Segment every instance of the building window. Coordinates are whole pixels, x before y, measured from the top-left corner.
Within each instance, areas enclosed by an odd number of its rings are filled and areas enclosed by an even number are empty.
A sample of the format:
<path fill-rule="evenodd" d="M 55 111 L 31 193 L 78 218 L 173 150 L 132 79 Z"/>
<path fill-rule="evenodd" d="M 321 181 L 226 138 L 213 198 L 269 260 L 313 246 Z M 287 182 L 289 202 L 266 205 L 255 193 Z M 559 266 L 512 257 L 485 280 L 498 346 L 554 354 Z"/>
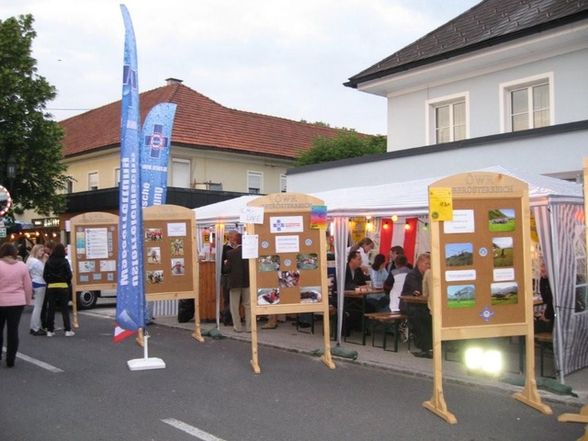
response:
<path fill-rule="evenodd" d="M 287 177 L 285 174 L 281 174 L 280 177 L 280 192 L 287 192 Z"/>
<path fill-rule="evenodd" d="M 263 175 L 261 172 L 253 171 L 248 171 L 247 178 L 247 182 L 248 192 L 252 194 L 260 194 L 262 191 L 262 187 Z"/>
<path fill-rule="evenodd" d="M 181 188 L 191 188 L 191 165 L 190 160 L 176 158 L 172 158 L 172 167 L 171 186 Z"/>
<path fill-rule="evenodd" d="M 88 173 L 88 190 L 97 190 L 98 188 L 98 172 L 90 172 L 92 173 Z"/>
<path fill-rule="evenodd" d="M 469 93 L 463 93 L 434 99 L 426 101 L 427 121 L 427 144 L 436 144 L 457 141 L 465 139 L 469 137 L 468 124 L 468 109 Z"/>
<path fill-rule="evenodd" d="M 70 180 L 67 181 L 66 191 L 69 195 L 69 193 L 73 193 L 73 178 L 70 177 Z"/>
<path fill-rule="evenodd" d="M 507 83 L 501 84 L 500 88 L 502 96 L 503 118 L 503 132 L 511 132 L 548 126 L 552 124 L 553 118 L 553 108 L 551 104 L 553 101 L 552 92 L 552 86 L 553 82 L 551 73 L 543 75 L 522 79 Z"/>
<path fill-rule="evenodd" d="M 115 168 L 114 173 L 114 179 L 115 185 L 116 187 L 120 186 L 120 168 Z"/>

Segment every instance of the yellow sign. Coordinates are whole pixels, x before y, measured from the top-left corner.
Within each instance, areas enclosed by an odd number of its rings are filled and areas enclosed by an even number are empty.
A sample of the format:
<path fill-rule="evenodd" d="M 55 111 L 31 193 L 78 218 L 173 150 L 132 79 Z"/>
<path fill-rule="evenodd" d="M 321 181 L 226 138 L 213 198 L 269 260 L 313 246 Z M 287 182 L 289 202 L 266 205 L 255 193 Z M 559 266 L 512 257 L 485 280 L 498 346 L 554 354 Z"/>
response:
<path fill-rule="evenodd" d="M 439 188 L 429 188 L 429 209 L 430 219 L 433 221 L 451 221 L 453 217 L 452 191 L 450 187 L 444 188 L 437 187 Z"/>

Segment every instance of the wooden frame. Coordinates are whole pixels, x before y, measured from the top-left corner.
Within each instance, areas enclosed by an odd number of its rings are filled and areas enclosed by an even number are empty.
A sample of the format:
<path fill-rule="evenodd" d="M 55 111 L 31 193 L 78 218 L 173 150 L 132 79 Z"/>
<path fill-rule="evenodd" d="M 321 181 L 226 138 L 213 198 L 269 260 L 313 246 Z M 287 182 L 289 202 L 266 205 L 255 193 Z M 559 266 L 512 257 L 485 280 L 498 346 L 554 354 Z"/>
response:
<path fill-rule="evenodd" d="M 288 193 L 276 193 L 255 199 L 248 203 L 248 207 L 264 207 L 263 224 L 247 224 L 247 234 L 258 235 L 258 253 L 260 257 L 249 260 L 252 346 L 252 354 L 251 365 L 255 373 L 260 374 L 258 354 L 257 315 L 323 312 L 324 353 L 320 360 L 331 369 L 336 368 L 331 356 L 326 251 L 326 237 L 324 228 L 311 228 L 311 215 L 313 206 L 324 206 L 324 201 L 304 194 Z M 260 290 L 276 291 L 279 296 L 279 304 L 260 304 L 264 292 Z M 320 300 L 301 303 L 302 290 L 305 286 L 315 288 L 311 298 L 318 298 L 316 288 L 320 288 Z M 290 230 L 286 227 L 282 232 L 276 230 L 276 226 L 285 216 L 289 216 L 298 227 Z M 296 252 L 293 248 L 285 252 L 280 242 L 290 239 L 299 244 Z M 307 268 L 304 262 L 307 257 L 313 261 Z M 295 280 L 290 283 L 284 279 L 291 277 Z M 277 275 L 273 265 L 277 265 Z M 264 256 L 267 260 L 259 260 Z M 270 225 L 273 220 L 275 226 Z"/>
<path fill-rule="evenodd" d="M 552 414 L 550 407 L 542 403 L 537 390 L 535 371 L 532 282 L 530 248 L 530 214 L 527 184 L 510 176 L 496 173 L 474 172 L 451 176 L 432 183 L 429 188 L 429 194 L 440 194 L 449 189 L 454 218 L 452 223 L 435 221 L 437 213 L 430 213 L 432 259 L 433 297 L 432 301 L 434 378 L 433 394 L 431 400 L 423 402 L 423 406 L 452 425 L 458 421 L 448 409 L 444 399 L 442 385 L 442 341 L 449 340 L 513 336 L 524 336 L 526 343 L 526 368 L 525 385 L 522 391 L 514 394 L 515 398 L 545 414 Z M 469 293 L 467 299 L 474 301 L 466 306 L 459 304 L 460 298 L 457 294 L 464 288 Z M 506 260 L 508 268 L 501 268 Z M 454 254 L 461 247 L 464 251 Z"/>
<path fill-rule="evenodd" d="M 90 212 L 75 216 L 70 219 L 71 243 L 71 259 L 73 275 L 72 282 L 72 303 L 73 327 L 79 328 L 77 305 L 77 292 L 85 289 L 90 290 L 116 289 L 117 279 L 117 270 L 116 266 L 118 251 L 118 227 L 119 219 L 117 215 L 101 212 Z M 94 251 L 90 251 L 90 247 L 95 247 Z M 92 257 L 95 256 L 106 256 L 104 257 Z"/>
<path fill-rule="evenodd" d="M 204 341 L 201 332 L 199 309 L 199 286 L 198 281 L 199 269 L 197 255 L 195 219 L 193 211 L 184 207 L 172 205 L 157 205 L 143 209 L 144 236 L 145 297 L 147 301 L 161 300 L 194 299 L 195 307 L 195 326 L 192 337 L 200 342 Z"/>

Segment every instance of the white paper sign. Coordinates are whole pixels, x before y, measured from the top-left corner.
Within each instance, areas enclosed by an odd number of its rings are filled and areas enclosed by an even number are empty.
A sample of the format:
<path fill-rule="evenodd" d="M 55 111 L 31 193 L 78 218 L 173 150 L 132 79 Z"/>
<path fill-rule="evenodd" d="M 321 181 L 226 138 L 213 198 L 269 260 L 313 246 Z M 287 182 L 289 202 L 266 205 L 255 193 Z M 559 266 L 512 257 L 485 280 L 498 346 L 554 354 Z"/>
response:
<path fill-rule="evenodd" d="M 451 271 L 445 271 L 445 278 L 447 282 L 470 281 L 476 280 L 476 270 L 455 270 Z"/>
<path fill-rule="evenodd" d="M 453 210 L 453 221 L 444 221 L 444 234 L 472 233 L 475 231 L 474 216 L 474 210 Z"/>
<path fill-rule="evenodd" d="M 242 236 L 242 258 L 246 259 L 255 258 L 259 257 L 258 250 L 259 235 L 251 234 L 246 234 Z"/>
<path fill-rule="evenodd" d="M 107 228 L 89 228 L 85 230 L 86 259 L 101 259 L 108 258 L 108 245 Z"/>
<path fill-rule="evenodd" d="M 493 280 L 497 282 L 504 281 L 514 281 L 514 268 L 499 268 L 493 270 Z"/>
<path fill-rule="evenodd" d="M 241 210 L 240 217 L 240 222 L 247 224 L 249 223 L 254 224 L 263 224 L 264 214 L 264 207 L 246 207 Z"/>
<path fill-rule="evenodd" d="M 302 216 L 271 216 L 270 219 L 270 231 L 272 234 L 281 233 L 291 233 L 302 232 L 304 231 L 303 218 Z"/>
<path fill-rule="evenodd" d="M 286 236 L 275 236 L 275 248 L 277 253 L 295 253 L 299 252 L 299 236 L 295 235 L 290 235 Z"/>
<path fill-rule="evenodd" d="M 185 237 L 186 235 L 186 224 L 187 223 L 184 222 L 180 223 L 168 223 L 167 226 L 167 231 L 168 237 Z"/>

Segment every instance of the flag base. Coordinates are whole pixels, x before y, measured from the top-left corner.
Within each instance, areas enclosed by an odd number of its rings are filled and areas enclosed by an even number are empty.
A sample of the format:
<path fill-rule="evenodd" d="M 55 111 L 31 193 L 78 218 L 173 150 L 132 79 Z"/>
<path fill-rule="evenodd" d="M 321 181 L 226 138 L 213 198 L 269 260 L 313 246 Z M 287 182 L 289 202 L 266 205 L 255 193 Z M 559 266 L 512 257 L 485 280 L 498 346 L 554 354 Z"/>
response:
<path fill-rule="evenodd" d="M 148 357 L 148 341 L 150 336 L 146 334 L 143 336 L 144 342 L 144 357 L 139 359 L 135 359 L 127 361 L 128 368 L 132 371 L 143 370 L 158 369 L 162 369 L 166 367 L 165 363 L 161 358 Z"/>
<path fill-rule="evenodd" d="M 157 369 L 162 369 L 166 368 L 166 364 L 162 359 L 153 357 L 148 357 L 150 358 L 145 358 L 135 359 L 127 361 L 128 368 L 132 371 L 144 370 Z"/>

